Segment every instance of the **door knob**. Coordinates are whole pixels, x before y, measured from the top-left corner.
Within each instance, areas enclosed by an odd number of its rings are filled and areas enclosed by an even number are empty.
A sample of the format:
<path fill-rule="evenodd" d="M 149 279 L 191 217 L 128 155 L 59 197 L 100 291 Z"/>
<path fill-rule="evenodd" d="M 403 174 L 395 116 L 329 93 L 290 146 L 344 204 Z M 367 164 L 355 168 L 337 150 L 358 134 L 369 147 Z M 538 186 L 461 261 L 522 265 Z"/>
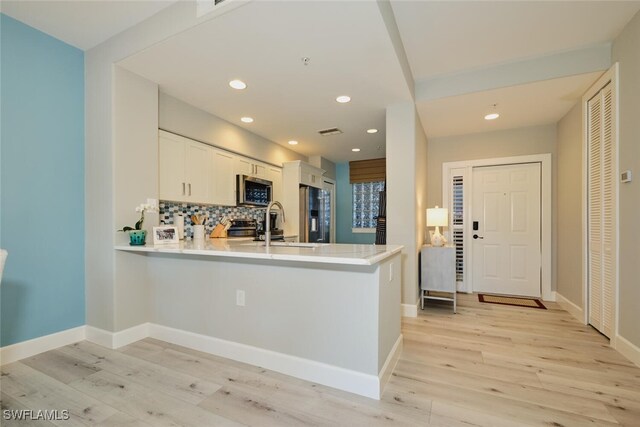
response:
<path fill-rule="evenodd" d="M 476 234 L 475 233 L 472 237 L 474 238 L 472 239 L 484 239 L 484 237 L 479 236 Z"/>

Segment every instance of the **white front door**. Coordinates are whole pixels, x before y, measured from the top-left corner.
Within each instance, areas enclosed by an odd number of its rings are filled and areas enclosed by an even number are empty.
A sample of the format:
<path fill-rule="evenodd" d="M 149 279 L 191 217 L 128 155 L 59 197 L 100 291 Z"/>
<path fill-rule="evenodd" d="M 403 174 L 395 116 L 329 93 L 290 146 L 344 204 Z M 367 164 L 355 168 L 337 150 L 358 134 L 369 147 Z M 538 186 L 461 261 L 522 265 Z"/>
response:
<path fill-rule="evenodd" d="M 541 198 L 540 163 L 482 167 L 473 168 L 473 194 L 471 214 L 472 218 L 472 283 L 474 292 L 541 297 Z"/>

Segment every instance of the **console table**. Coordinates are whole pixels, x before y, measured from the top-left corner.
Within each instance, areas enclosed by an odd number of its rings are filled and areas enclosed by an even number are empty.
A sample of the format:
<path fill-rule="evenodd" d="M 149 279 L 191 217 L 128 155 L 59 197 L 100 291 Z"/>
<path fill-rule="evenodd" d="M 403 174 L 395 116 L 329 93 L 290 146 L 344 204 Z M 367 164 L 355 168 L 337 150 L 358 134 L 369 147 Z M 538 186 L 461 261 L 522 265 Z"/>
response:
<path fill-rule="evenodd" d="M 424 309 L 424 303 L 426 299 L 441 300 L 453 302 L 453 310 L 456 314 L 456 283 L 455 260 L 455 246 L 451 245 L 447 245 L 442 247 L 436 247 L 429 245 L 424 245 L 421 250 L 421 308 Z M 430 292 L 437 292 L 439 295 L 431 295 Z M 451 294 L 451 297 L 445 296 L 439 294 Z"/>

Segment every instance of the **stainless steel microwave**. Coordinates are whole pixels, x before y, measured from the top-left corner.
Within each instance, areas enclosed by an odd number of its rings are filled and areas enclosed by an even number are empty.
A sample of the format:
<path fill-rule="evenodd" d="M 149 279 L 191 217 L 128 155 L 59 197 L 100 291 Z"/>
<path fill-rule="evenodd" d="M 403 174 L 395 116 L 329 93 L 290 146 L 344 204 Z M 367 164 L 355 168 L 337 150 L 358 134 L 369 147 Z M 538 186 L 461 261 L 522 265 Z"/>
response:
<path fill-rule="evenodd" d="M 273 188 L 272 182 L 267 180 L 245 175 L 237 175 L 236 179 L 237 199 L 237 205 L 240 206 L 266 207 L 272 200 Z"/>

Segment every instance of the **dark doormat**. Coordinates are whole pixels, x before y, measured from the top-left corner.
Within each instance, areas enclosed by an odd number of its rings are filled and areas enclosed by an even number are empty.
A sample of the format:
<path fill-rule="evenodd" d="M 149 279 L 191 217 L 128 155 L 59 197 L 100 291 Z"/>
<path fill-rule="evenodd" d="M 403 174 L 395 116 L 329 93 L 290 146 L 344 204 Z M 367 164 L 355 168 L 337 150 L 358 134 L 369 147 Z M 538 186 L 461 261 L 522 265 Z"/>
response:
<path fill-rule="evenodd" d="M 516 297 L 501 296 L 484 294 L 478 294 L 478 298 L 480 302 L 484 303 L 488 303 L 532 308 L 543 309 L 547 309 L 539 299 L 532 298 Z"/>

